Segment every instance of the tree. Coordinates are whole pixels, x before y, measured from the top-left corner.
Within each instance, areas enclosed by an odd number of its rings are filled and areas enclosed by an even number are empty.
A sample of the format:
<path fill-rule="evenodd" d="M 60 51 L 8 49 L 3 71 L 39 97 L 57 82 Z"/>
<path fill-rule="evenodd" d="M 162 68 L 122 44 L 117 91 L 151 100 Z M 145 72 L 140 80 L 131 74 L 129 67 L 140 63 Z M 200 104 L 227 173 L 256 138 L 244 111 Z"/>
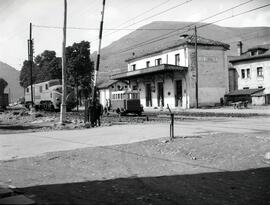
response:
<path fill-rule="evenodd" d="M 61 79 L 61 58 L 56 57 L 56 52 L 54 51 L 45 50 L 44 52 L 39 55 L 35 58 L 35 63 L 37 66 L 36 79 L 36 83 L 44 82 L 49 80 L 56 79 Z"/>
<path fill-rule="evenodd" d="M 76 87 L 76 91 L 77 99 L 78 100 L 79 87 L 86 92 L 84 92 L 85 97 L 89 97 L 88 96 L 87 92 L 91 91 L 91 79 L 93 71 L 93 64 L 90 59 L 90 43 L 86 41 L 82 41 L 79 43 L 74 43 L 73 45 L 66 48 L 67 67 L 68 73 L 68 81 L 72 86 Z"/>
<path fill-rule="evenodd" d="M 8 84 L 5 79 L 1 78 L 0 79 L 0 94 L 1 96 L 4 92 L 5 87 L 6 88 Z"/>
<path fill-rule="evenodd" d="M 20 76 L 19 78 L 20 84 L 23 88 L 27 88 L 31 83 L 31 74 L 30 69 L 31 69 L 30 65 L 30 61 L 25 60 L 23 64 L 22 68 L 20 72 Z M 36 67 L 35 63 L 33 63 L 32 72 L 32 78 L 34 84 L 36 80 Z"/>

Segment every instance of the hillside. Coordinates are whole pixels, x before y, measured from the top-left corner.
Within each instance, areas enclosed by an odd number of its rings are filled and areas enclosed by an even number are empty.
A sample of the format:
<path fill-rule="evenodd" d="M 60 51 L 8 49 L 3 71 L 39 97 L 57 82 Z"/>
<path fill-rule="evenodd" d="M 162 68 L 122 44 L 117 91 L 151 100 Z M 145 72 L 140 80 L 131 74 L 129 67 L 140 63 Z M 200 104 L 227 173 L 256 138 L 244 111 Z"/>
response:
<path fill-rule="evenodd" d="M 192 22 L 165 22 L 157 21 L 146 25 L 114 42 L 108 46 L 102 49 L 101 56 L 101 61 L 99 78 L 99 82 L 102 82 L 108 79 L 111 74 L 119 72 L 123 72 L 127 69 L 125 60 L 132 56 L 133 52 L 136 55 L 147 52 L 162 46 L 168 42 L 179 38 L 179 35 L 183 34 L 183 30 L 172 33 L 174 29 L 182 28 L 188 25 L 192 24 Z M 231 47 L 231 51 L 228 51 L 228 55 L 236 55 L 236 44 L 240 39 L 243 43 L 243 48 L 244 50 L 255 45 L 270 43 L 270 27 L 243 27 L 239 28 L 223 27 L 215 25 L 212 25 L 204 27 L 198 29 L 198 35 L 203 37 L 228 43 Z M 156 37 L 159 37 L 152 43 L 146 42 Z M 156 41 L 162 37 L 159 36 L 167 34 L 171 33 L 170 35 L 164 36 L 162 40 Z M 95 59 L 94 54 L 91 59 Z M 191 30 L 189 34 L 194 33 Z M 139 47 L 135 48 L 133 47 L 140 45 Z"/>
<path fill-rule="evenodd" d="M 18 100 L 18 98 L 23 96 L 24 92 L 23 93 L 23 89 L 19 84 L 19 78 L 20 72 L 18 71 L 14 68 L 0 61 L 0 78 L 4 78 L 8 83 L 8 87 L 5 90 L 6 93 L 8 93 L 10 88 L 10 92 L 11 102 L 14 102 Z"/>

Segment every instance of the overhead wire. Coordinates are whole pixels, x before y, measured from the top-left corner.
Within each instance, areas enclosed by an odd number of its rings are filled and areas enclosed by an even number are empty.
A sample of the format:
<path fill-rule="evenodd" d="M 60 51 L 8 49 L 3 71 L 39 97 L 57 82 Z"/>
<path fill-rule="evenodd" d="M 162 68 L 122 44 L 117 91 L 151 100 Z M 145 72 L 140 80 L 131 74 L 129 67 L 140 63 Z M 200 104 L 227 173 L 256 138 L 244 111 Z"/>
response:
<path fill-rule="evenodd" d="M 159 36 L 149 40 L 134 45 L 129 48 L 119 52 L 117 53 L 123 53 L 140 47 L 156 42 L 166 39 L 172 36 L 177 35 L 184 34 L 189 31 L 191 26 L 194 26 L 198 24 L 199 23 L 195 23 L 183 27 L 177 30 L 180 31 L 186 29 L 184 28 L 189 28 L 189 29 L 183 32 L 171 35 L 168 34 L 176 33 L 175 32 L 175 31 L 168 33 L 164 35 Z M 248 10 L 234 15 L 217 20 L 210 23 L 206 23 L 197 27 L 197 29 L 199 29 L 207 26 L 212 25 L 219 22 L 232 18 L 257 10 L 270 6 L 270 4 L 268 4 Z M 232 9 L 227 9 L 228 11 Z M 159 38 L 159 37 L 163 37 L 164 38 Z"/>
<path fill-rule="evenodd" d="M 147 29 L 127 29 L 127 27 L 123 28 L 118 28 L 104 29 L 107 30 L 115 30 L 116 32 L 122 30 L 169 30 L 173 31 L 162 35 L 160 35 L 146 41 L 136 44 L 125 50 L 118 52 L 118 54 L 121 53 L 131 50 L 159 41 L 163 40 L 172 36 L 176 34 L 173 33 L 186 29 L 188 29 L 184 31 L 187 32 L 191 30 L 191 27 L 196 25 L 204 21 L 220 15 L 239 7 L 240 7 L 253 1 L 255 0 L 249 0 L 247 1 L 239 4 L 230 8 L 224 10 L 208 17 L 202 19 L 198 22 L 190 24 L 180 28 L 174 29 L 166 29 L 162 28 L 158 29 L 159 28 Z M 253 11 L 267 7 L 270 4 L 268 4 L 255 8 L 236 14 L 232 14 L 231 16 L 220 19 L 213 22 L 204 24 L 197 27 L 198 29 L 201 28 L 211 25 L 218 22 L 222 21 L 242 15 Z M 73 27 L 67 27 L 70 29 L 91 30 L 98 30 L 97 28 L 93 28 Z M 59 29 L 63 27 L 51 26 L 34 25 L 32 26 L 43 28 L 55 28 Z M 180 4 L 182 5 L 186 2 L 192 1 L 190 0 L 182 3 Z M 176 35 L 183 34 L 181 33 L 177 33 Z M 163 11 L 158 14 L 163 13 L 166 11 Z M 169 1 L 166 1 L 161 4 L 163 4 Z M 168 11 L 169 9 L 165 10 Z M 164 38 L 159 38 L 162 37 Z"/>
<path fill-rule="evenodd" d="M 127 28 L 129 27 L 137 24 L 150 19 L 154 17 L 158 16 L 169 11 L 184 5 L 192 1 L 193 0 L 187 0 L 183 2 L 181 2 L 181 3 L 169 8 L 157 13 L 147 17 L 131 24 L 127 26 L 126 26 L 122 28 Z M 105 33 L 104 37 L 108 36 L 114 33 L 115 33 L 117 32 L 112 32 L 106 35 Z M 144 12 L 144 14 L 147 13 L 152 10 L 151 8 L 151 10 L 147 10 L 147 12 Z M 97 40 L 92 40 L 95 41 Z"/>
<path fill-rule="evenodd" d="M 214 17 L 225 13 L 232 10 L 233 9 L 240 7 L 249 3 L 253 1 L 256 1 L 254 0 L 249 0 L 245 2 L 244 2 L 230 8 L 217 13 L 206 18 L 200 20 L 199 22 L 200 22 L 210 19 Z M 165 35 L 168 35 L 175 32 L 175 31 L 159 36 L 161 37 Z M 197 24 L 195 23 L 192 24 L 188 26 L 190 26 Z M 186 25 L 185 27 L 181 28 L 178 29 L 183 29 L 187 27 Z M 96 39 L 92 41 L 91 42 L 98 40 Z M 157 38 L 156 36 L 155 38 Z"/>
<path fill-rule="evenodd" d="M 122 23 L 123 24 L 118 25 L 118 27 L 122 27 L 121 26 L 126 24 L 127 23 L 140 17 L 144 15 L 145 14 L 146 14 L 155 9 L 160 7 L 161 6 L 165 5 L 166 4 L 172 0 L 167 0 L 163 2 L 145 11 L 144 11 L 136 16 L 129 19 Z"/>
<path fill-rule="evenodd" d="M 154 31 L 162 30 L 175 31 L 179 29 L 174 29 L 158 28 L 153 28 L 145 29 L 141 28 L 143 29 L 132 28 L 128 29 L 129 28 L 124 29 L 118 28 L 108 28 L 106 29 L 106 28 L 102 30 L 113 30 L 120 31 L 124 30 L 133 31 L 138 30 L 143 31 L 147 30 Z M 42 25 L 34 24 L 32 25 L 33 27 L 42 28 L 59 29 L 63 29 L 63 27 L 59 26 L 52 26 Z M 95 31 L 100 29 L 98 28 L 82 27 L 67 27 L 67 29 L 82 30 L 90 30 Z"/>

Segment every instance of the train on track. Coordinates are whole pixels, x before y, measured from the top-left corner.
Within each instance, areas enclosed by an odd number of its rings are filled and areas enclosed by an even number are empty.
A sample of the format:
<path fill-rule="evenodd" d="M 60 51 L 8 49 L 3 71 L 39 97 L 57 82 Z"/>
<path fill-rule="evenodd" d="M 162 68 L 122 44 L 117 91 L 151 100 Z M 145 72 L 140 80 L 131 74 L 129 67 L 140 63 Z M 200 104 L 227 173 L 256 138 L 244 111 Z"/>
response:
<path fill-rule="evenodd" d="M 139 92 L 137 91 L 115 91 L 111 93 L 112 98 L 111 99 L 111 109 L 119 114 L 123 115 L 126 114 L 131 113 L 136 114 L 140 116 L 142 114 L 143 110 L 143 108 L 141 104 L 140 103 L 140 99 Z"/>
<path fill-rule="evenodd" d="M 62 95 L 62 89 L 61 80 L 57 79 L 53 80 L 51 80 L 44 82 L 36 84 L 33 84 L 33 99 L 34 107 L 39 110 L 48 110 L 46 111 L 60 110 Z M 76 105 L 76 100 L 75 93 L 73 88 L 69 86 L 67 86 L 67 93 L 66 102 L 67 110 L 69 110 L 73 109 Z M 26 87 L 25 98 L 25 105 L 28 109 L 31 105 L 31 86 Z"/>

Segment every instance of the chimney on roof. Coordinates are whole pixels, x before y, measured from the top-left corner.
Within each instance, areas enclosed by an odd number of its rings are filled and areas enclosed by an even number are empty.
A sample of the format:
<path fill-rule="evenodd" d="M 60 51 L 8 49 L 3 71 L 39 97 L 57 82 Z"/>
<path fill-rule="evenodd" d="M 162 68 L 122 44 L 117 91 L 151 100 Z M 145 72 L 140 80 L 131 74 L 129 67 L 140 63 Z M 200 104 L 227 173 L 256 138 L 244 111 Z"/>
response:
<path fill-rule="evenodd" d="M 238 56 L 241 56 L 243 52 L 243 48 L 242 47 L 243 45 L 241 41 L 238 41 L 237 46 L 237 50 Z"/>

